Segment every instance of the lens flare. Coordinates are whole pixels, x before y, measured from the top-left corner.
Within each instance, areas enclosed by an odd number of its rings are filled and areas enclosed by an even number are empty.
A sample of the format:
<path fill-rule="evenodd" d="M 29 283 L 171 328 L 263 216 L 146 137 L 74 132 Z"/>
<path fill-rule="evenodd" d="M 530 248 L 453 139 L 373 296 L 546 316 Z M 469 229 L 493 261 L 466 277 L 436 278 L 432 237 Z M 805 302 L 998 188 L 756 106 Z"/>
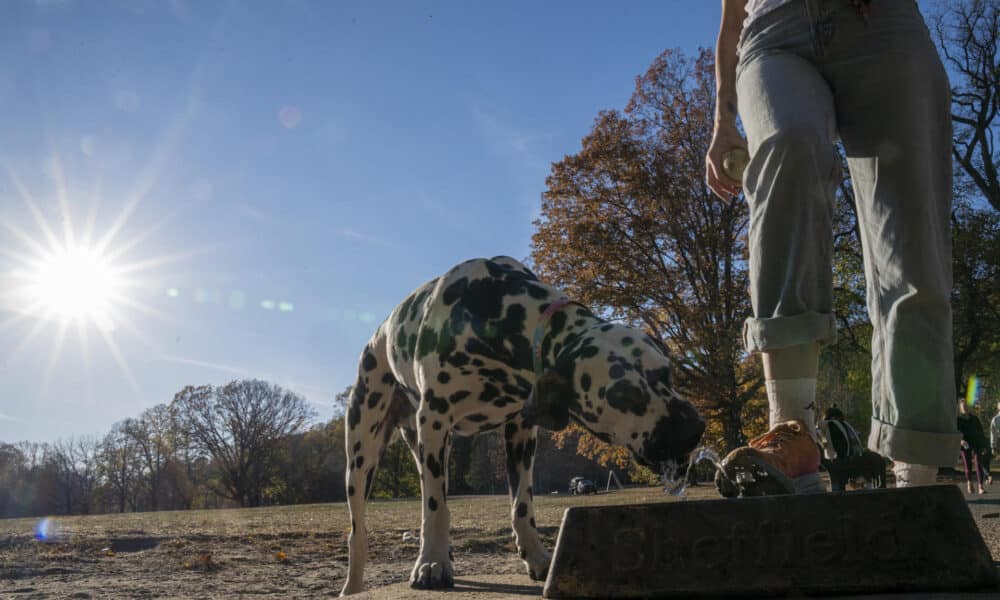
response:
<path fill-rule="evenodd" d="M 969 378 L 967 388 L 965 403 L 968 408 L 973 408 L 978 403 L 980 394 L 981 392 L 979 378 L 975 375 L 971 375 Z"/>
<path fill-rule="evenodd" d="M 67 537 L 67 533 L 61 525 L 53 517 L 47 517 L 40 520 L 36 525 L 34 529 L 34 536 L 37 541 L 44 543 L 56 543 L 64 541 Z"/>

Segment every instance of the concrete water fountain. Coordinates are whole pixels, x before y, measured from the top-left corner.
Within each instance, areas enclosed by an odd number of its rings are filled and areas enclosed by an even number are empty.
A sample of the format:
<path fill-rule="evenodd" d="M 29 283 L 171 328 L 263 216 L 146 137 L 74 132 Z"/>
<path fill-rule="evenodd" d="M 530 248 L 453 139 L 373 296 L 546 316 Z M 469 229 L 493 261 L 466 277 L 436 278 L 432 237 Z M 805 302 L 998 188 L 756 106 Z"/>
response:
<path fill-rule="evenodd" d="M 564 515 L 544 592 L 544 598 L 634 598 L 715 595 L 747 596 L 835 594 L 972 589 L 998 585 L 996 567 L 959 489 L 951 484 L 925 487 L 698 501 L 678 501 L 626 506 L 572 507 Z M 683 496 L 687 469 L 673 469 L 664 491 Z M 718 464 L 717 455 L 698 452 L 688 467 L 705 457 Z"/>

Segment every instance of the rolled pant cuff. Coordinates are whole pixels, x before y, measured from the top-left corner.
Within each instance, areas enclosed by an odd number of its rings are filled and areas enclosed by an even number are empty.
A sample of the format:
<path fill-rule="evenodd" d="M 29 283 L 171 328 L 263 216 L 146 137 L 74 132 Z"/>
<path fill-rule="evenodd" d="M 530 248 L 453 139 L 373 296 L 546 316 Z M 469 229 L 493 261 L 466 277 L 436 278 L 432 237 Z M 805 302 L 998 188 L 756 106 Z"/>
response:
<path fill-rule="evenodd" d="M 953 467 L 959 455 L 962 433 L 927 432 L 903 429 L 873 418 L 868 446 L 872 450 L 895 461 L 901 461 L 914 464 L 943 467 Z"/>
<path fill-rule="evenodd" d="M 836 321 L 834 315 L 814 312 L 807 312 L 793 316 L 765 318 L 747 318 L 744 324 L 743 333 L 745 346 L 748 352 L 755 352 L 773 350 L 811 343 L 829 344 L 836 340 Z"/>

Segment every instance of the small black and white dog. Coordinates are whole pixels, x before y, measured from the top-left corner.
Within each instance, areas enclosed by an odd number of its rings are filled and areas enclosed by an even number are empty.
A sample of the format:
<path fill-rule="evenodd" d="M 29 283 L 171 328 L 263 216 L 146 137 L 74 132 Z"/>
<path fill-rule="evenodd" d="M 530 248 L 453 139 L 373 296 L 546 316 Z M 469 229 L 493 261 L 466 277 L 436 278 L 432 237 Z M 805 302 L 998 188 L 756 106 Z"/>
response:
<path fill-rule="evenodd" d="M 886 458 L 863 447 L 858 433 L 844 418 L 842 411 L 837 406 L 831 406 L 826 412 L 818 427 L 825 442 L 821 456 L 821 466 L 829 473 L 832 491 L 845 491 L 847 484 L 854 480 L 863 480 L 865 487 L 886 488 Z"/>

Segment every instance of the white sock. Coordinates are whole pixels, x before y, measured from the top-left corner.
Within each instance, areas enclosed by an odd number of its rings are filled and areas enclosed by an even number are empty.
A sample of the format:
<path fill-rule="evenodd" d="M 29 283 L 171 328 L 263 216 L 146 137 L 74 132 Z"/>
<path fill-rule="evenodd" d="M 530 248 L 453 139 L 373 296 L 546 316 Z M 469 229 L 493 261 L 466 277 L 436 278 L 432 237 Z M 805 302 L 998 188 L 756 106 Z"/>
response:
<path fill-rule="evenodd" d="M 897 488 L 931 485 L 935 484 L 938 471 L 938 466 L 923 465 L 907 463 L 896 461 L 893 467 Z"/>
<path fill-rule="evenodd" d="M 813 378 L 801 378 L 797 379 L 777 379 L 765 381 L 769 407 L 769 427 L 790 420 L 799 420 L 804 421 L 815 439 L 815 393 L 817 380 Z"/>

